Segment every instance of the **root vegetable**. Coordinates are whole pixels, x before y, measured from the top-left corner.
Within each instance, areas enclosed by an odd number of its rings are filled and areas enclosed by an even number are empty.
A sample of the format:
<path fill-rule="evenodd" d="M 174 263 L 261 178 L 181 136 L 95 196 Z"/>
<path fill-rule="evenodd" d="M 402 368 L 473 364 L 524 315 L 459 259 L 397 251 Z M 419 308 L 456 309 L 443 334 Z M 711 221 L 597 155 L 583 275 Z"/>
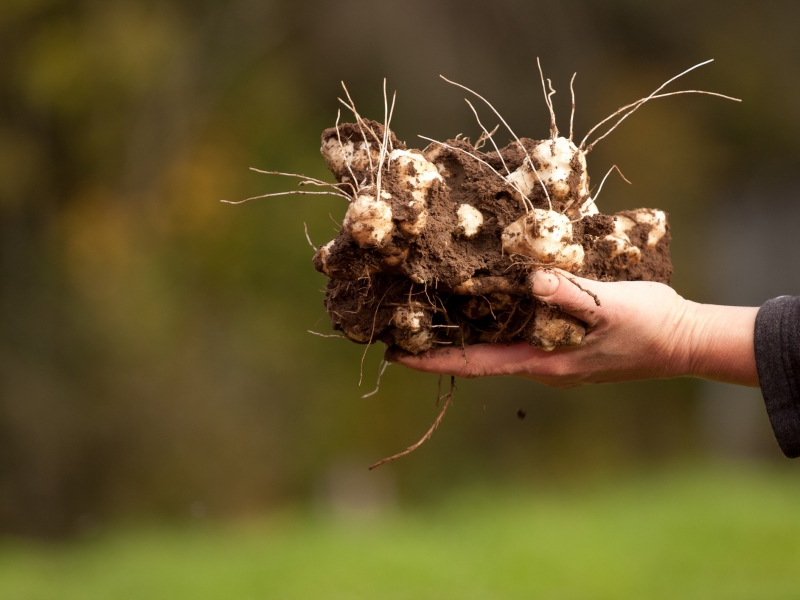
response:
<path fill-rule="evenodd" d="M 328 260 L 331 253 L 331 249 L 336 240 L 331 240 L 319 248 L 314 257 L 314 263 L 317 270 L 322 273 L 330 277 L 332 273 L 328 267 Z"/>
<path fill-rule="evenodd" d="M 339 124 L 323 131 L 320 150 L 330 169 L 338 181 L 358 186 L 370 184 L 380 160 L 384 126 L 378 122 L 359 118 L 356 123 Z M 404 145 L 392 133 L 386 141 L 392 148 L 405 149 Z"/>
<path fill-rule="evenodd" d="M 530 153 L 530 160 L 525 161 L 519 168 L 506 177 L 507 181 L 516 185 L 522 193 L 531 196 L 537 184 L 547 186 L 549 196 L 553 199 L 564 200 L 572 193 L 577 193 L 579 199 L 588 196 L 588 179 L 585 154 L 570 140 L 562 137 L 538 142 Z"/>
<path fill-rule="evenodd" d="M 391 322 L 395 326 L 394 339 L 395 343 L 406 351 L 416 354 L 430 348 L 433 344 L 435 338 L 431 331 L 432 318 L 430 312 L 417 307 L 400 306 L 395 309 Z"/>
<path fill-rule="evenodd" d="M 542 306 L 537 309 L 531 328 L 526 333 L 529 343 L 546 351 L 551 351 L 559 346 L 570 345 L 580 345 L 586 333 L 585 325 L 576 318 L 566 314 L 554 307 Z"/>
<path fill-rule="evenodd" d="M 524 215 L 504 229 L 501 235 L 503 251 L 509 254 L 516 254 L 532 258 L 540 264 L 562 268 L 574 273 L 583 265 L 584 251 L 581 245 L 574 243 L 572 223 L 566 215 L 550 210 L 536 208 L 531 212 Z"/>
<path fill-rule="evenodd" d="M 429 330 L 424 330 L 406 337 L 399 336 L 395 339 L 396 345 L 404 350 L 413 354 L 418 354 L 431 348 L 434 343 L 434 334 Z"/>
<path fill-rule="evenodd" d="M 430 325 L 430 317 L 429 313 L 419 308 L 403 306 L 396 308 L 392 318 L 392 322 L 397 328 L 411 332 L 417 332 L 421 330 L 425 324 Z"/>
<path fill-rule="evenodd" d="M 443 178 L 435 165 L 427 160 L 420 151 L 394 150 L 389 155 L 389 161 L 390 169 L 396 171 L 396 179 L 399 184 L 407 189 L 413 198 L 426 207 L 429 193 L 433 186 L 443 182 Z"/>
<path fill-rule="evenodd" d="M 650 209 L 638 209 L 633 211 L 635 219 L 639 223 L 648 225 L 652 229 L 648 232 L 647 243 L 648 246 L 653 247 L 659 242 L 666 233 L 666 216 L 664 212 L 660 210 Z"/>
<path fill-rule="evenodd" d="M 371 172 L 370 161 L 374 161 L 377 165 L 378 154 L 374 147 L 374 144 L 367 141 L 355 141 L 349 140 L 340 145 L 338 139 L 333 137 L 323 140 L 321 151 L 327 162 L 330 169 L 340 181 L 348 182 L 352 180 L 350 173 L 366 174 Z"/>
<path fill-rule="evenodd" d="M 391 195 L 386 192 L 381 192 L 381 199 L 376 199 L 375 195 L 367 192 L 362 192 L 350 204 L 344 219 L 343 228 L 358 245 L 364 248 L 373 248 L 382 246 L 390 240 L 394 225 L 392 219 L 392 209 L 386 201 L 391 199 Z"/>
<path fill-rule="evenodd" d="M 382 265 L 387 269 L 393 269 L 403 264 L 407 259 L 409 252 L 409 248 L 407 247 L 403 248 L 398 246 L 389 245 L 378 249 L 379 254 L 382 256 Z"/>
<path fill-rule="evenodd" d="M 614 230 L 611 234 L 607 235 L 604 239 L 612 244 L 611 259 L 623 254 L 633 263 L 638 262 L 641 256 L 641 250 L 632 244 L 630 239 L 628 233 L 637 223 L 626 216 L 617 215 L 614 219 Z"/>

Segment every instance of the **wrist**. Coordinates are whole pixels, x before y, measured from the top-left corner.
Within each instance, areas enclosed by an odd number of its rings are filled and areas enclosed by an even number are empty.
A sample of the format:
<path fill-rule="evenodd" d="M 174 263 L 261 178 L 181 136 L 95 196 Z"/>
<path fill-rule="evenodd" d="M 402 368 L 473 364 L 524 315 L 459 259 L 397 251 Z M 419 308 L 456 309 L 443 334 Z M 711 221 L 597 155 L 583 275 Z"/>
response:
<path fill-rule="evenodd" d="M 682 318 L 683 340 L 683 357 L 679 376 L 688 376 L 741 385 L 758 386 L 753 338 L 756 314 L 759 308 L 710 305 L 685 301 L 687 305 Z"/>

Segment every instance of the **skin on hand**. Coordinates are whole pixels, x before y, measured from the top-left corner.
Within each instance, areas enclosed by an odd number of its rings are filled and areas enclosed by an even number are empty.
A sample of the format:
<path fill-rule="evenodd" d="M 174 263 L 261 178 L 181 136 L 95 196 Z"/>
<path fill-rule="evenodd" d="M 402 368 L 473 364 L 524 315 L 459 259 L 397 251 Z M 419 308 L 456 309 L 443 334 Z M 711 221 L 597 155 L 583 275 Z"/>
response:
<path fill-rule="evenodd" d="M 666 285 L 652 282 L 599 282 L 548 269 L 535 272 L 532 276 L 532 289 L 537 299 L 555 306 L 587 323 L 587 333 L 581 345 L 560 347 L 548 353 L 523 342 L 496 344 L 479 344 L 466 347 L 431 350 L 418 356 L 395 354 L 387 355 L 387 359 L 417 370 L 469 378 L 486 376 L 511 375 L 525 377 L 547 385 L 566 388 L 587 384 L 685 376 L 691 376 L 758 387 L 753 340 L 754 327 L 757 308 L 705 305 L 687 301 Z M 572 283 L 570 279 L 596 295 L 600 302 L 599 307 L 591 296 Z"/>

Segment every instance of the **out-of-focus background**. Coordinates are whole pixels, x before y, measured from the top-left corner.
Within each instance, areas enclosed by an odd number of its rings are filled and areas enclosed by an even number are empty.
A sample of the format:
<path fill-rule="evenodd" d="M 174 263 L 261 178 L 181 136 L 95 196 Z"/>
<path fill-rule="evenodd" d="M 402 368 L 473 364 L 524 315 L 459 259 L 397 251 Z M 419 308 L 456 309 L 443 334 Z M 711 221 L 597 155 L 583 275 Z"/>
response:
<path fill-rule="evenodd" d="M 521 136 L 546 137 L 548 118 L 535 65 L 537 55 L 556 88 L 555 107 L 563 130 L 569 117 L 569 78 L 577 70 L 575 129 L 580 134 L 622 105 L 646 95 L 667 79 L 701 60 L 716 58 L 669 89 L 705 89 L 741 97 L 741 105 L 705 96 L 683 96 L 650 102 L 591 152 L 588 165 L 595 182 L 615 163 L 635 185 L 610 177 L 599 204 L 604 213 L 643 206 L 665 209 L 671 217 L 676 290 L 697 301 L 753 305 L 780 294 L 799 294 L 800 5 L 794 2 L 578 0 L 556 2 L 240 0 L 218 1 L 4 0 L 0 13 L 0 598 L 342 598 L 445 597 L 484 598 L 797 597 L 800 523 L 796 510 L 800 472 L 775 446 L 758 391 L 690 380 L 657 381 L 560 391 L 512 378 L 459 382 L 454 404 L 433 439 L 409 457 L 368 473 L 366 466 L 418 440 L 435 416 L 436 378 L 390 366 L 375 397 L 360 398 L 374 387 L 382 348 L 370 349 L 358 387 L 362 346 L 306 333 L 331 331 L 322 304 L 323 277 L 314 271 L 303 225 L 318 246 L 333 237 L 346 207 L 337 197 L 283 196 L 231 207 L 218 201 L 292 189 L 294 182 L 247 171 L 251 166 L 331 178 L 318 151 L 320 132 L 334 123 L 343 79 L 363 116 L 382 118 L 382 78 L 398 93 L 393 129 L 412 146 L 424 146 L 417 133 L 440 139 L 480 133 L 459 90 L 438 79 L 441 73 L 485 94 Z"/>

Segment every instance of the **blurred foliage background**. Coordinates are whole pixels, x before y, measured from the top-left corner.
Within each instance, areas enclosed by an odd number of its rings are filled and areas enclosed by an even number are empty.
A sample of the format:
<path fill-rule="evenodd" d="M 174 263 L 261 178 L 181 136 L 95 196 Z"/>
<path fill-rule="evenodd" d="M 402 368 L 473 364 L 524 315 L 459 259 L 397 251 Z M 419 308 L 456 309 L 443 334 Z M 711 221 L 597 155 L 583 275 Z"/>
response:
<path fill-rule="evenodd" d="M 230 206 L 218 201 L 293 188 L 294 182 L 251 173 L 250 166 L 331 178 L 318 151 L 321 130 L 335 123 L 340 79 L 346 82 L 362 115 L 382 118 L 382 77 L 399 93 L 393 128 L 408 144 L 422 146 L 417 133 L 440 139 L 480 133 L 459 91 L 437 78 L 442 73 L 486 95 L 521 136 L 546 137 L 549 122 L 534 64 L 538 55 L 557 89 L 555 103 L 562 129 L 569 114 L 568 80 L 576 70 L 577 133 L 702 59 L 717 59 L 670 89 L 705 89 L 741 97 L 741 105 L 698 95 L 655 101 L 639 111 L 588 157 L 595 182 L 615 163 L 635 185 L 610 178 L 599 205 L 605 213 L 642 206 L 663 208 L 671 215 L 675 289 L 692 300 L 751 305 L 780 294 L 800 294 L 797 187 L 800 146 L 800 5 L 787 1 L 497 1 L 231 0 L 225 1 L 3 0 L 0 11 L 0 533 L 27 536 L 76 536 L 121 521 L 248 517 L 308 504 L 352 512 L 423 504 L 462 488 L 570 484 L 715 456 L 766 466 L 780 461 L 758 392 L 688 380 L 658 381 L 561 391 L 510 378 L 459 382 L 455 403 L 434 438 L 414 455 L 367 474 L 366 466 L 418 439 L 435 416 L 436 378 L 389 367 L 377 396 L 360 399 L 374 384 L 382 349 L 370 349 L 358 388 L 362 346 L 307 334 L 330 331 L 321 301 L 324 278 L 313 270 L 303 223 L 317 245 L 330 239 L 346 208 L 338 198 L 289 196 Z"/>

